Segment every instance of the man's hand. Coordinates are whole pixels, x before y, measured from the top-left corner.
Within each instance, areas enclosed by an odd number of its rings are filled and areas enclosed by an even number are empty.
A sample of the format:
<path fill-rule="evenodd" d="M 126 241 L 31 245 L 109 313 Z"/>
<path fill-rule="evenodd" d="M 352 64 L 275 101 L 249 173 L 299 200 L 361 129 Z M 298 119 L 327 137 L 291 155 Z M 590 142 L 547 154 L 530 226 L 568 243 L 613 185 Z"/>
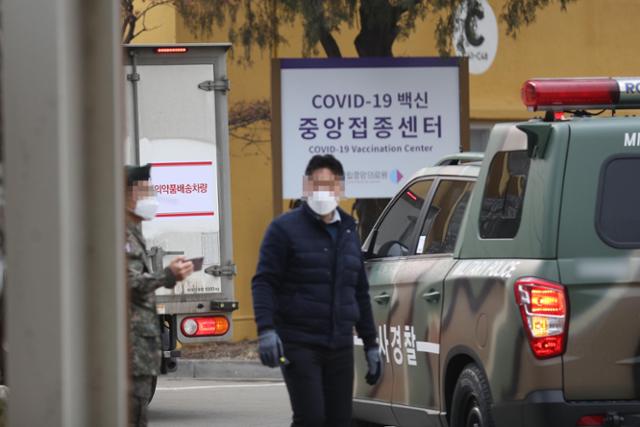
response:
<path fill-rule="evenodd" d="M 281 341 L 275 330 L 268 330 L 263 332 L 259 336 L 259 340 L 258 344 L 260 357 L 262 364 L 273 368 L 278 366 L 281 364 L 286 364 L 287 362 L 284 356 L 283 346 Z"/>
<path fill-rule="evenodd" d="M 177 281 L 181 281 L 187 278 L 193 271 L 193 263 L 190 261 L 186 261 L 185 256 L 180 256 L 171 261 L 168 268 L 169 268 L 176 278 Z"/>
<path fill-rule="evenodd" d="M 380 355 L 380 348 L 376 345 L 365 350 L 365 355 L 367 362 L 368 367 L 368 371 L 365 377 L 366 382 L 370 385 L 374 385 L 377 384 L 382 376 L 383 370 L 383 366 L 382 361 Z"/>

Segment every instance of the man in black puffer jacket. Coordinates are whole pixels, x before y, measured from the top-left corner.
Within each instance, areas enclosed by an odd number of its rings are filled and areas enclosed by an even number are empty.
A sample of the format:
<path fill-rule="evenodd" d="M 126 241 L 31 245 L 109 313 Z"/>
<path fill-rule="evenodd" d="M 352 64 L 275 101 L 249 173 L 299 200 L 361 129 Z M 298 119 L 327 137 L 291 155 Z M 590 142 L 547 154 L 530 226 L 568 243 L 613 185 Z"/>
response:
<path fill-rule="evenodd" d="M 366 380 L 374 385 L 381 376 L 382 366 L 369 297 L 367 281 L 354 219 L 336 205 L 344 190 L 344 173 L 341 163 L 331 155 L 317 156 L 311 159 L 305 172 L 304 191 L 305 203 L 274 220 L 267 229 L 262 243 L 257 271 L 252 282 L 254 307 L 259 336 L 259 350 L 262 363 L 272 367 L 281 366 L 289 394 L 293 411 L 293 427 L 350 427 L 353 380 L 353 326 L 364 344 L 369 369 Z"/>

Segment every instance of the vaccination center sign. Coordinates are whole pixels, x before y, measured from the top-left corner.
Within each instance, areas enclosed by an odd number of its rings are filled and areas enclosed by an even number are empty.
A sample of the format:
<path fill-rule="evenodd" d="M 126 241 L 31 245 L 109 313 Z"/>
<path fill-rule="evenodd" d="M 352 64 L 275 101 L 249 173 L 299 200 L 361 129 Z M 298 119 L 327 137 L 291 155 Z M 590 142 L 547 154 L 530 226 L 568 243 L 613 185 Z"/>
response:
<path fill-rule="evenodd" d="M 380 198 L 391 197 L 405 184 L 412 174 L 424 167 L 431 166 L 441 157 L 459 152 L 466 145 L 468 122 L 468 67 L 466 58 L 364 58 L 330 59 L 276 59 L 273 63 L 273 116 L 274 176 L 277 190 L 281 188 L 281 198 L 292 199 L 301 197 L 304 169 L 309 159 L 315 154 L 332 154 L 342 162 L 345 170 L 346 196 L 352 198 Z"/>

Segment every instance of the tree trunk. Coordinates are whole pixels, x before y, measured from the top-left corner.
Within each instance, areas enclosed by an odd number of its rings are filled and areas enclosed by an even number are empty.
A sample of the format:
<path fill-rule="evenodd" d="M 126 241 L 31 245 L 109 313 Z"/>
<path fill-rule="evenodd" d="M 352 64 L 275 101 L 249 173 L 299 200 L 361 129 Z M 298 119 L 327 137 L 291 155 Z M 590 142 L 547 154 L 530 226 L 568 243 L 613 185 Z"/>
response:
<path fill-rule="evenodd" d="M 342 55 L 339 47 L 335 39 L 329 31 L 323 31 L 320 38 L 320 42 L 328 58 L 329 57 L 336 57 L 340 58 Z"/>
<path fill-rule="evenodd" d="M 392 6 L 388 0 L 361 0 L 359 10 L 361 29 L 354 42 L 359 57 L 393 57 L 392 47 L 400 31 L 398 24 L 401 14 L 405 11 L 397 6 Z M 358 219 L 358 230 L 362 241 L 366 238 L 384 209 L 391 199 L 387 198 L 380 198 L 376 199 L 357 199 L 353 209 Z"/>
<path fill-rule="evenodd" d="M 329 28 L 328 28 L 325 16 L 325 9 L 324 0 L 306 0 L 309 5 L 305 19 L 307 22 L 307 26 L 311 25 L 317 28 L 320 34 L 319 39 L 321 45 L 324 50 L 327 57 L 335 57 L 340 58 L 342 55 L 339 47 Z"/>
<path fill-rule="evenodd" d="M 388 0 L 362 0 L 360 3 L 359 12 L 361 28 L 360 32 L 355 39 L 355 46 L 359 56 L 364 57 L 372 56 L 379 57 L 392 57 L 392 46 L 400 31 L 398 23 L 401 14 L 401 10 L 397 7 L 390 4 Z"/>

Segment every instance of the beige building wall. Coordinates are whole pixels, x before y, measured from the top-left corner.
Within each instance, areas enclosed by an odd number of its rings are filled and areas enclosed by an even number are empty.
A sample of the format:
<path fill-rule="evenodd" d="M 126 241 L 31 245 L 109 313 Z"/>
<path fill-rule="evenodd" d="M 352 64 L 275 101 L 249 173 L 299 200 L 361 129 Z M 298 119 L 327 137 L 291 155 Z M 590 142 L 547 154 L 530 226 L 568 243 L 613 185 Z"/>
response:
<path fill-rule="evenodd" d="M 140 34 L 131 43 L 142 44 L 165 43 L 176 43 L 176 28 L 177 18 L 176 10 L 170 6 L 163 5 L 149 9 L 144 18 L 139 20 L 136 26 L 136 33 L 141 30 Z M 150 6 L 151 1 L 134 0 L 134 9 L 137 11 L 143 11 Z"/>
<path fill-rule="evenodd" d="M 567 12 L 561 12 L 558 5 L 553 5 L 540 12 L 534 24 L 520 29 L 517 39 L 505 36 L 505 24 L 498 21 L 499 36 L 497 54 L 492 66 L 483 75 L 470 75 L 470 115 L 474 123 L 503 121 L 529 118 L 534 115 L 527 112 L 520 100 L 520 87 L 526 79 L 536 77 L 587 76 L 627 76 L 640 74 L 640 56 L 634 55 L 636 34 L 635 17 L 640 16 L 640 2 L 632 0 L 579 0 L 569 6 Z M 231 139 L 232 194 L 234 250 L 238 271 L 235 283 L 240 309 L 235 314 L 235 339 L 255 338 L 250 282 L 256 266 L 259 247 L 264 231 L 273 217 L 270 133 L 268 124 L 262 123 L 256 126 L 253 143 L 234 136 L 242 132 L 233 132 Z M 228 66 L 231 83 L 230 105 L 243 101 L 270 99 L 270 60 L 273 52 L 254 51 L 252 66 L 246 66 L 233 62 Z M 172 8 L 168 7 L 149 16 L 148 25 L 159 25 L 158 29 L 146 33 L 133 42 L 152 43 L 226 41 L 227 28 L 216 29 L 213 36 L 197 37 L 185 26 Z M 394 46 L 394 56 L 437 56 L 433 35 L 435 19 L 429 18 L 417 25 L 416 31 L 405 40 L 397 42 Z M 300 57 L 302 49 L 302 27 L 300 23 L 283 30 L 289 44 L 278 46 L 277 57 Z M 353 42 L 358 28 L 344 28 L 336 37 L 344 57 L 357 57 Z M 504 4 L 504 0 L 488 0 L 498 17 Z"/>

